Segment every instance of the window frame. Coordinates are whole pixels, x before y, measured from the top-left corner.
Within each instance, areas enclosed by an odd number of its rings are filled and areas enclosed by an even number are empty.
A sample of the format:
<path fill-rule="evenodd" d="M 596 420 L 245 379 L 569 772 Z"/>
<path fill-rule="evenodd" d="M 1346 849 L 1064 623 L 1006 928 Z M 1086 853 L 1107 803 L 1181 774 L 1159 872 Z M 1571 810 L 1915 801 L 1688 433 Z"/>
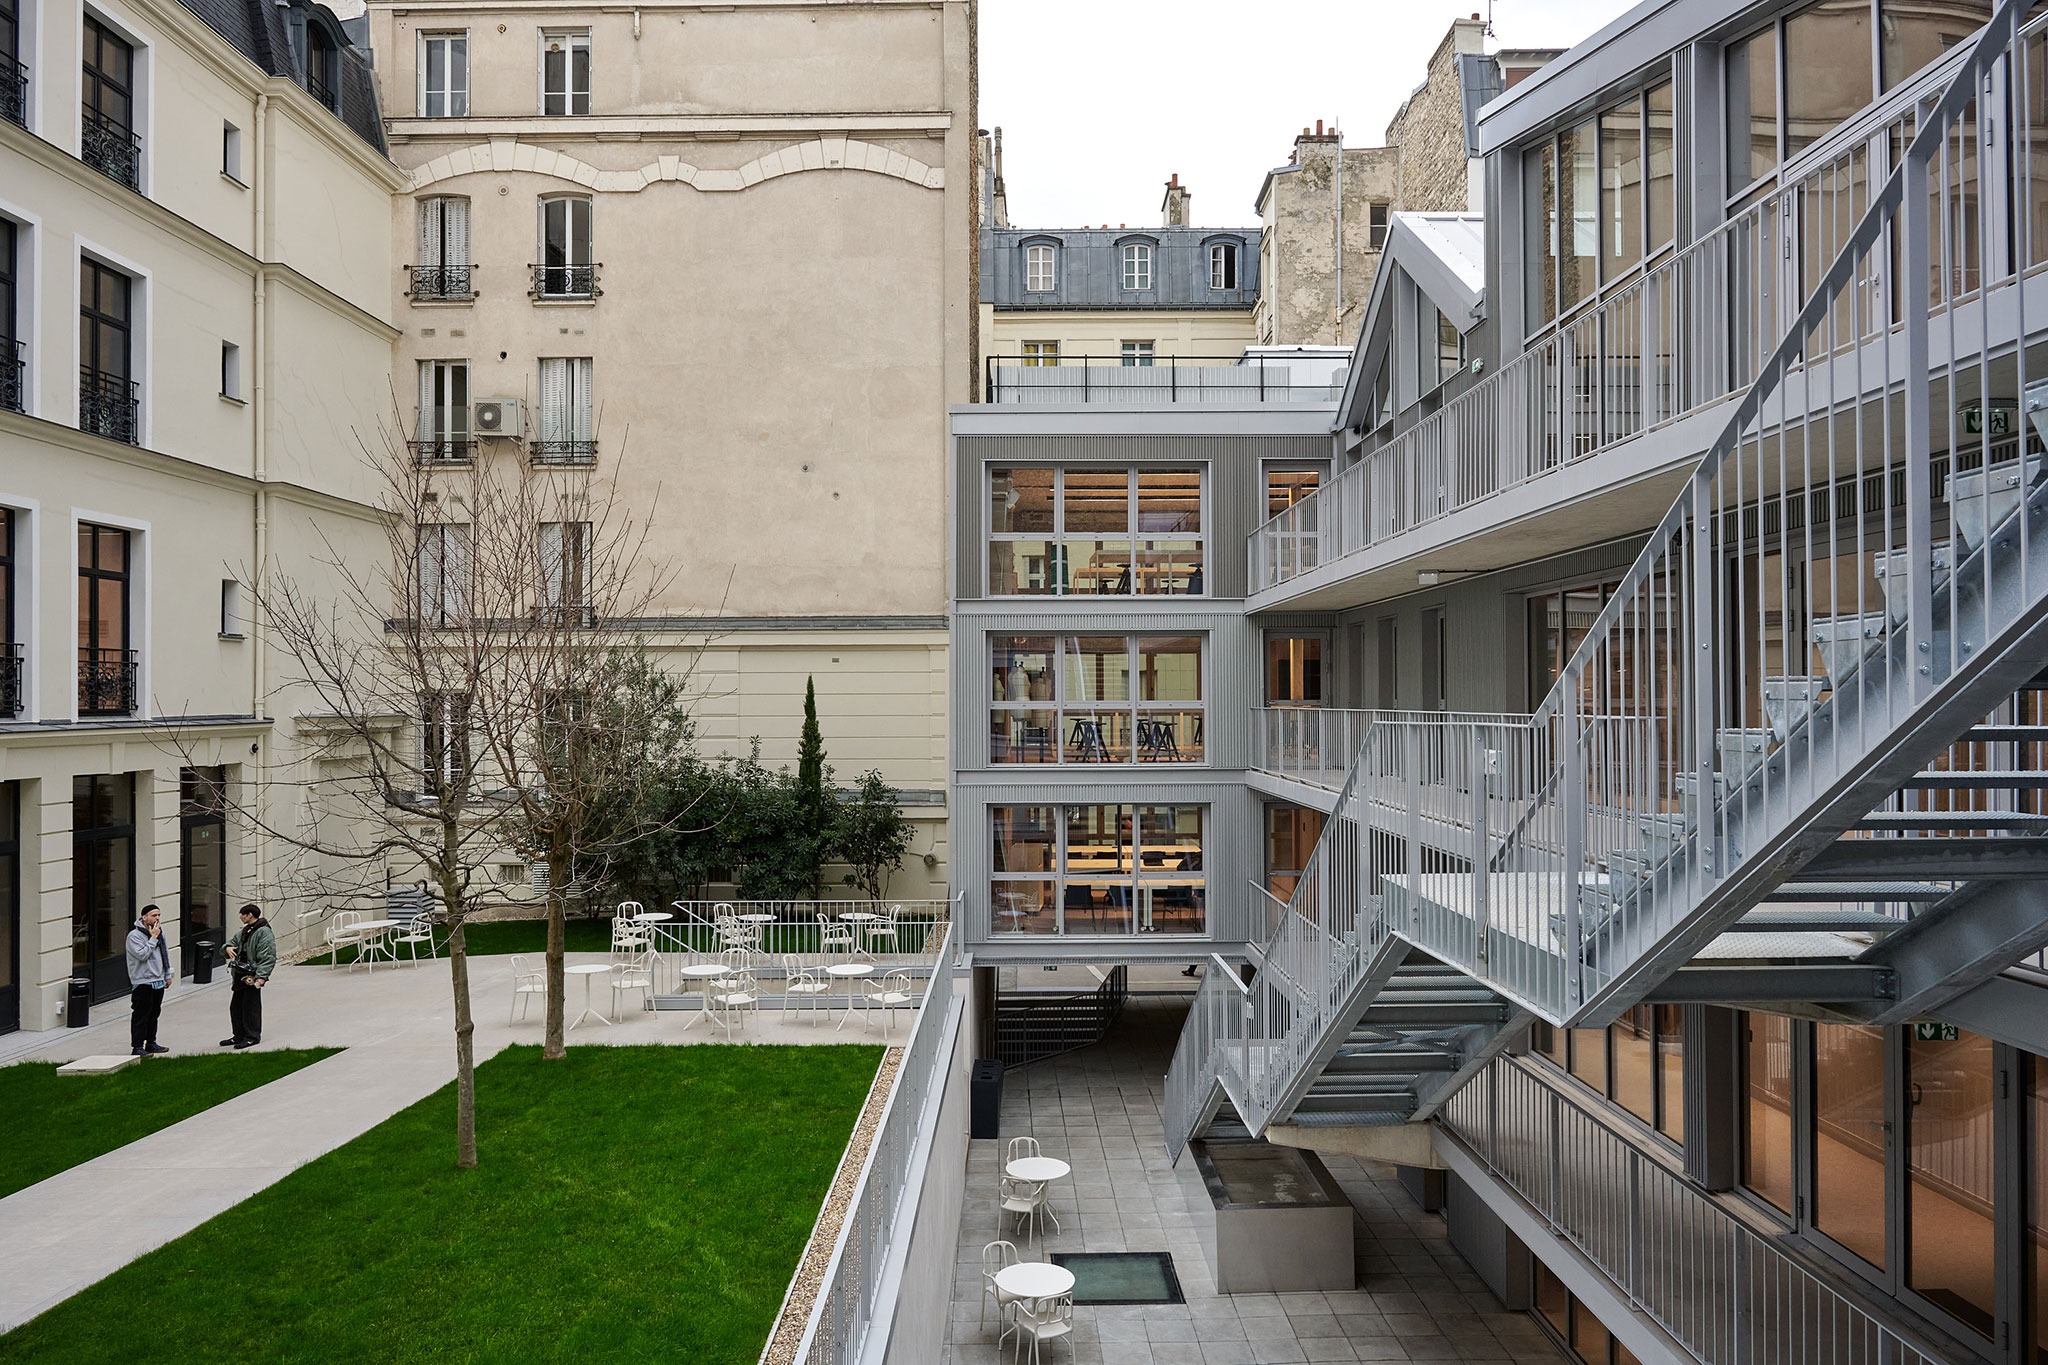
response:
<path fill-rule="evenodd" d="M 1102 768 L 1211 767 L 1205 740 L 1211 644 L 1207 632 L 1182 630 L 1139 631 L 1067 627 L 1053 630 L 988 631 L 984 640 L 985 671 L 1005 682 L 1006 690 L 1019 665 L 1002 668 L 996 654 L 1001 642 L 1019 639 L 1051 639 L 1050 688 L 1044 698 L 993 697 L 987 699 L 988 722 L 984 762 L 994 768 L 1041 767 Z M 1125 677 L 1131 681 L 1130 694 L 1120 700 L 1100 701 L 1068 697 L 1068 659 L 1088 657 L 1073 646 L 1083 640 L 1124 639 Z M 1194 640 L 1196 698 L 1147 700 L 1138 695 L 1147 643 Z M 1110 757 L 1120 746 L 1113 742 L 1096 750 L 1103 756 L 1095 761 L 1070 757 L 1069 750 L 1087 747 L 1068 743 L 1068 725 L 1071 720 L 1096 721 L 1115 715 L 1121 720 L 1132 739 L 1124 758 Z M 1011 718 L 1001 727 L 1013 735 L 1036 716 L 1050 716 L 1049 763 L 1025 763 L 1016 758 L 999 756 L 996 734 L 999 717 Z M 1177 725 L 1193 716 L 1193 748 L 1200 744 L 1198 756 L 1180 757 L 1177 734 L 1173 746 L 1175 757 L 1165 758 L 1155 741 L 1152 758 L 1143 757 L 1142 726 L 1168 716 Z M 1026 741 L 1011 739 L 1017 753 Z"/>
<path fill-rule="evenodd" d="M 593 87 L 593 61 L 592 32 L 590 28 L 544 28 L 537 29 L 537 112 L 543 118 L 584 117 L 592 113 Z M 548 57 L 551 43 L 563 43 L 565 88 L 558 91 L 549 89 Z M 575 89 L 575 58 L 580 47 L 583 58 L 584 89 Z M 555 111 L 549 108 L 550 99 L 559 99 L 564 107 Z M 579 98 L 582 108 L 576 108 Z"/>
<path fill-rule="evenodd" d="M 1119 243 L 1119 277 L 1121 293 L 1149 293 L 1155 288 L 1154 245 L 1149 239 Z"/>
<path fill-rule="evenodd" d="M 1056 367 L 1060 362 L 1060 343 L 1056 340 L 1026 340 L 1020 342 L 1019 361 L 1024 368 Z"/>
<path fill-rule="evenodd" d="M 440 119 L 468 118 L 470 111 L 470 34 L 468 28 L 420 30 L 416 42 L 416 117 Z M 431 50 L 436 44 L 443 45 L 443 85 L 438 90 L 430 86 Z M 453 56 L 460 55 L 461 76 L 459 86 L 453 75 Z M 444 103 L 441 112 L 435 112 L 431 104 L 437 96 Z"/>
<path fill-rule="evenodd" d="M 1122 367 L 1150 368 L 1154 366 L 1156 355 L 1156 341 L 1148 339 L 1120 340 L 1120 363 Z"/>
<path fill-rule="evenodd" d="M 594 196 L 587 193 L 560 192 L 540 195 L 537 199 L 537 239 L 536 262 L 540 272 L 534 296 L 541 300 L 588 300 L 596 296 L 594 236 Z M 560 260 L 553 259 L 549 217 L 558 211 L 562 222 Z M 577 271 L 589 271 L 589 288 L 578 288 Z M 559 271 L 564 288 L 551 288 L 554 273 Z"/>
<path fill-rule="evenodd" d="M 1139 464 L 1048 463 L 1023 461 L 982 466 L 983 508 L 993 506 L 996 474 L 1014 470 L 1049 470 L 1054 474 L 1052 527 L 1044 533 L 997 532 L 984 523 L 981 550 L 983 595 L 993 598 L 1101 597 L 1160 599 L 1210 597 L 1207 574 L 1213 516 L 1210 465 L 1204 461 Z M 1127 522 L 1121 539 L 1130 542 L 1131 556 L 1125 567 L 1130 586 L 1124 591 L 1086 593 L 1072 590 L 1066 570 L 1067 542 L 1089 538 L 1087 534 L 1067 531 L 1066 480 L 1068 473 L 1102 474 L 1122 471 L 1127 477 Z M 1140 529 L 1139 474 L 1194 474 L 1198 480 L 1197 529 L 1192 533 L 1147 531 Z M 1055 591 L 998 593 L 992 589 L 991 547 L 997 543 L 1048 543 L 1059 566 Z M 1200 586 L 1185 592 L 1142 592 L 1143 578 L 1138 559 L 1146 542 L 1190 540 L 1200 542 L 1193 577 L 1200 578 Z M 1097 539 L 1118 539 L 1107 534 Z"/>
<path fill-rule="evenodd" d="M 139 674 L 134 705 L 126 709 L 86 708 L 83 704 L 83 664 L 102 661 L 83 657 L 90 651 L 95 655 L 113 654 L 123 667 L 129 654 L 139 654 L 135 616 L 135 583 L 140 533 L 133 527 L 79 518 L 74 525 L 74 629 L 79 638 L 74 658 L 81 669 L 75 691 L 78 716 L 139 714 L 142 705 Z M 118 583 L 118 640 L 111 645 L 100 644 L 101 596 L 97 586 L 104 582 Z M 100 532 L 117 534 L 122 549 L 119 568 L 102 567 Z M 78 548 L 80 540 L 90 540 L 90 556 Z"/>
<path fill-rule="evenodd" d="M 1210 290 L 1215 291 L 1234 291 L 1242 288 L 1242 243 L 1234 241 L 1214 241 L 1209 244 L 1209 262 Z"/>
<path fill-rule="evenodd" d="M 438 802 L 465 786 L 475 767 L 470 741 L 469 696 L 460 692 L 441 690 L 421 694 L 418 712 L 420 740 L 418 759 L 422 800 Z"/>
<path fill-rule="evenodd" d="M 1057 244 L 1049 242 L 1032 242 L 1024 244 L 1024 291 L 1028 293 L 1049 293 L 1058 291 L 1059 250 Z"/>
<path fill-rule="evenodd" d="M 472 524 L 468 522 L 422 522 L 415 527 L 414 587 L 414 620 L 427 629 L 449 629 L 466 623 L 472 602 L 474 573 Z M 457 571 L 451 582 L 451 567 Z"/>
<path fill-rule="evenodd" d="M 1037 801 L 1026 799 L 988 804 L 983 836 L 992 855 L 989 875 L 991 936 L 1007 940 L 1047 938 L 1119 941 L 1147 934 L 1196 941 L 1214 936 L 1208 914 L 1209 858 L 1215 826 L 1213 803 L 1198 801 Z M 1129 813 L 1132 836 L 1129 872 L 1109 875 L 1071 867 L 1070 812 L 1091 808 L 1113 809 L 1119 822 Z M 999 813 L 1037 809 L 1051 811 L 1051 867 L 1045 871 L 997 869 L 993 865 Z M 1139 811 L 1189 809 L 1199 812 L 1200 830 L 1193 868 L 1146 869 L 1145 823 Z M 1129 927 L 1121 931 L 1071 932 L 1066 925 L 1070 885 L 1127 884 L 1133 896 L 1125 911 Z M 996 899 L 1005 886 L 1048 884 L 1052 886 L 1053 927 L 1048 934 L 1000 927 Z M 1194 873 L 1199 898 L 1199 927 L 1183 931 L 1163 931 L 1147 921 L 1155 917 L 1146 889 L 1189 884 L 1188 873 Z M 1021 923 L 1021 913 L 1011 923 Z M 1117 848 L 1123 847 L 1120 831 Z"/>

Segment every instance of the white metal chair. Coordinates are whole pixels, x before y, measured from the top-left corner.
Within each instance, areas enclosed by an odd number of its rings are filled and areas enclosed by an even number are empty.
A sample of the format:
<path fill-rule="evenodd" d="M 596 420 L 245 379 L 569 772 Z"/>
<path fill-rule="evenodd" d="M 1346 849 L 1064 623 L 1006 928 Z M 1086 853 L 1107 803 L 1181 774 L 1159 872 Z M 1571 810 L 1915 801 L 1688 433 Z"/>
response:
<path fill-rule="evenodd" d="M 710 996 L 714 1017 L 729 1039 L 735 1027 L 744 1030 L 746 1016 L 757 1008 L 759 995 L 751 967 L 743 963 L 732 970 L 726 976 L 712 981 Z"/>
<path fill-rule="evenodd" d="M 614 951 L 622 950 L 643 949 L 651 946 L 652 934 L 649 924 L 631 919 L 630 913 L 637 913 L 637 909 L 629 912 L 629 908 L 637 905 L 632 902 L 624 902 L 619 906 L 612 920 L 611 946 Z"/>
<path fill-rule="evenodd" d="M 546 982 L 542 971 L 530 969 L 526 966 L 527 959 L 522 955 L 513 955 L 510 959 L 513 975 L 513 991 L 512 1010 L 508 1014 L 508 1024 L 514 1021 L 513 1016 L 524 1020 L 528 1002 L 533 995 L 546 996 Z"/>
<path fill-rule="evenodd" d="M 801 960 L 793 955 L 784 958 L 784 979 L 781 1017 L 786 1020 L 800 1007 L 808 1010 L 815 1020 L 822 1006 L 823 998 L 831 992 L 832 987 L 817 970 L 804 966 Z"/>
<path fill-rule="evenodd" d="M 432 897 L 422 886 L 417 888 L 388 893 L 387 898 L 390 908 L 389 917 L 398 922 L 400 931 L 392 941 L 393 957 L 400 946 L 406 949 L 410 961 L 416 964 L 421 945 L 425 946 L 429 959 L 437 958 Z"/>
<path fill-rule="evenodd" d="M 1018 1136 L 1010 1139 L 1006 1150 L 1005 1165 L 1021 1159 L 1036 1158 L 1042 1155 L 1040 1144 L 1036 1137 Z"/>
<path fill-rule="evenodd" d="M 1050 1298 L 1016 1300 L 1012 1308 L 1012 1327 L 1018 1334 L 1013 1353 L 1013 1361 L 1021 1358 L 1024 1336 L 1031 1337 L 1031 1358 L 1034 1365 L 1038 1365 L 1041 1342 L 1069 1337 L 1068 1348 L 1072 1354 L 1073 1298 L 1070 1292 Z"/>
<path fill-rule="evenodd" d="M 850 956 L 855 952 L 856 938 L 853 924 L 835 921 L 820 911 L 816 916 L 820 929 L 820 953 L 829 954 L 837 947 Z"/>
<path fill-rule="evenodd" d="M 650 951 L 614 950 L 611 975 L 613 1002 L 612 1014 L 616 1019 L 620 1014 L 619 1003 L 621 995 L 638 992 L 645 995 L 645 1008 L 651 1010 L 654 990 L 654 954 Z"/>
<path fill-rule="evenodd" d="M 364 919 L 363 912 L 354 910 L 342 910 L 336 912 L 327 925 L 325 939 L 330 955 L 330 966 L 340 965 L 341 950 L 345 947 L 360 947 L 364 935 L 360 927 Z"/>
<path fill-rule="evenodd" d="M 863 922 L 861 927 L 870 953 L 878 953 L 885 942 L 889 952 L 893 953 L 899 950 L 898 920 L 903 912 L 902 905 L 894 905 L 879 913 L 879 919 Z"/>
<path fill-rule="evenodd" d="M 1004 1322 L 1007 1310 L 1015 1300 L 996 1285 L 996 1276 L 1000 1271 L 1019 1262 L 1020 1257 L 1014 1244 L 1006 1240 L 998 1240 L 984 1245 L 981 1252 L 984 1289 L 981 1301 L 980 1324 L 985 1329 L 989 1305 L 992 1300 L 996 1307 L 999 1331 L 998 1345 L 1007 1331 Z"/>
<path fill-rule="evenodd" d="M 999 1208 L 1001 1214 L 1016 1216 L 1020 1233 L 1028 1226 L 1034 1234 L 1040 1233 L 1040 1218 L 1045 1202 L 1045 1182 L 1026 1181 L 1003 1175 L 999 1184 Z"/>
<path fill-rule="evenodd" d="M 893 1031 L 895 1010 L 916 1004 L 912 980 L 908 971 L 898 970 L 865 984 L 866 1008 L 871 1013 L 878 1010 L 887 1010 L 885 1035 Z"/>

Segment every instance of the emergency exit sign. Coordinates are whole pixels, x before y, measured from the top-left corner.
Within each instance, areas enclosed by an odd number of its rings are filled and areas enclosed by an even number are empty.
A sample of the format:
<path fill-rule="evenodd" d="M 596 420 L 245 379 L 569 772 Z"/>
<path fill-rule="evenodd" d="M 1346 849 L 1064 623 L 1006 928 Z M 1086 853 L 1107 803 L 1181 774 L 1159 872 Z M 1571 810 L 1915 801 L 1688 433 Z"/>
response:
<path fill-rule="evenodd" d="M 1959 1029 L 1957 1025 L 1934 1022 L 1919 1022 L 1914 1025 L 1914 1036 L 1916 1041 L 1931 1042 L 1956 1041 L 1959 1036 Z"/>
<path fill-rule="evenodd" d="M 2015 413 L 2012 407 L 1995 405 L 1988 408 L 1980 405 L 1973 405 L 1962 408 L 1964 434 L 1969 435 L 2007 436 L 2012 432 Z"/>

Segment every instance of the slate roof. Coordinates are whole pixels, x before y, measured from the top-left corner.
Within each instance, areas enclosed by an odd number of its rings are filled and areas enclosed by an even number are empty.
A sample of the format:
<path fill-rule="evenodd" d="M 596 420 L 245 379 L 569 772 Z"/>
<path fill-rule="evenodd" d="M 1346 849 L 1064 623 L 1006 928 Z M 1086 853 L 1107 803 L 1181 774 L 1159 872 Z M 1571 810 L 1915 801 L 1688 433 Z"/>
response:
<path fill-rule="evenodd" d="M 267 0 L 181 0 L 184 6 L 269 75 L 284 77 L 305 85 L 294 59 L 285 7 Z M 379 155 L 387 152 L 370 61 L 358 47 L 343 47 L 339 52 L 340 81 L 338 118 Z"/>

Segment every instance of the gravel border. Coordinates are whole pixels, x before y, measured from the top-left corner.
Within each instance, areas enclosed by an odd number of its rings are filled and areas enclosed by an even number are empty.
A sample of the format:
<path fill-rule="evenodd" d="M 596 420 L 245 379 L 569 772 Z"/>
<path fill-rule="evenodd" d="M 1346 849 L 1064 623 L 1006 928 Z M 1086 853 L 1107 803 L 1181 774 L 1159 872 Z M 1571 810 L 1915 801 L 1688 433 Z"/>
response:
<path fill-rule="evenodd" d="M 900 1070 L 905 1048 L 888 1047 L 844 1154 L 761 1357 L 762 1365 L 794 1365 L 855 1191 L 866 1168 L 871 1147 Z"/>

